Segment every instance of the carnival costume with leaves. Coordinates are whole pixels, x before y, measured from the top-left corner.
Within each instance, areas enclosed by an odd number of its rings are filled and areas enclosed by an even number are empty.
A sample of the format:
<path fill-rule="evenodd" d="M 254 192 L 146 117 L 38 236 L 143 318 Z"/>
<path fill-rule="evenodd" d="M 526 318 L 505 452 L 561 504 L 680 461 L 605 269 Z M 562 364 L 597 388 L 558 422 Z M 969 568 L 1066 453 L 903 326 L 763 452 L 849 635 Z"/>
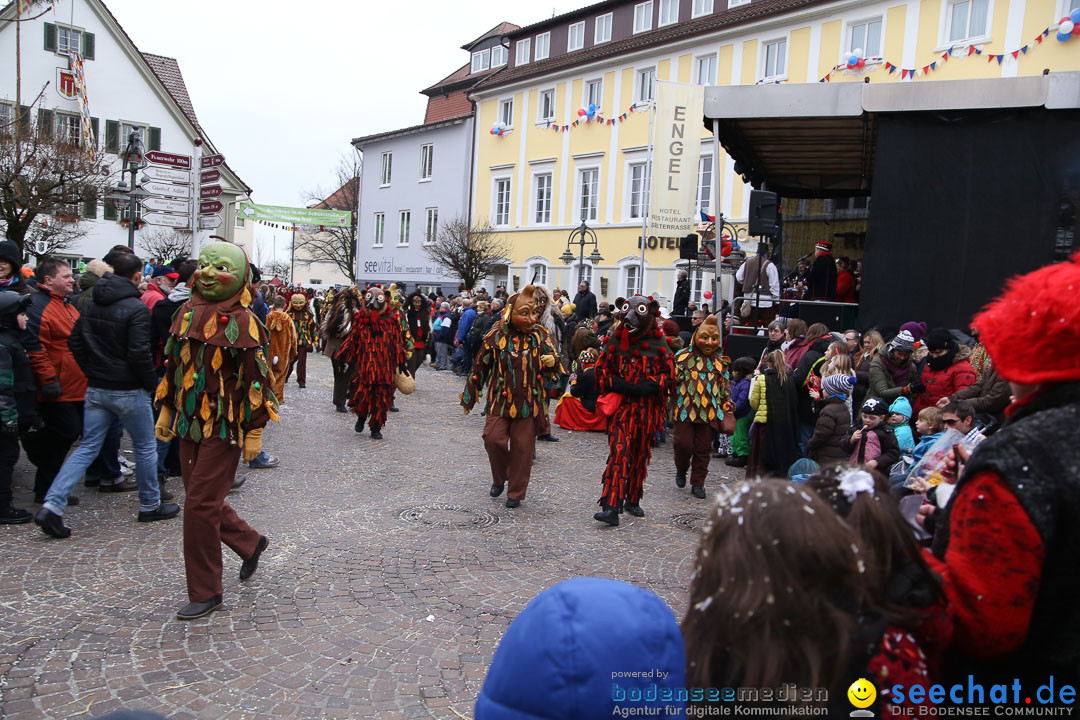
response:
<path fill-rule="evenodd" d="M 687 470 L 692 466 L 691 486 L 703 486 L 708 470 L 713 432 L 718 432 L 726 415 L 735 411 L 731 401 L 728 368 L 730 362 L 719 350 L 720 335 L 718 319 L 711 314 L 696 329 L 690 344 L 675 355 L 675 384 L 673 418 L 675 425 L 674 452 L 680 487 L 684 483 Z M 707 338 L 711 343 L 702 342 Z"/>
<path fill-rule="evenodd" d="M 289 300 L 288 313 L 293 321 L 296 332 L 298 345 L 303 347 L 316 345 L 318 341 L 318 328 L 315 317 L 309 308 L 306 297 L 297 292 Z M 298 297 L 303 304 L 301 305 L 296 301 Z"/>
<path fill-rule="evenodd" d="M 595 369 L 596 382 L 600 393 L 614 392 L 622 395 L 622 400 L 609 422 L 609 455 L 603 477 L 603 490 L 599 503 L 606 512 L 597 514 L 597 518 L 611 523 L 612 510 L 617 511 L 625 504 L 632 514 L 640 515 L 639 504 L 651 454 L 651 432 L 663 420 L 674 374 L 672 355 L 656 322 L 659 312 L 659 303 L 651 298 L 638 295 L 628 300 L 620 298 L 616 301 L 616 311 L 621 319 L 603 348 Z"/>
<path fill-rule="evenodd" d="M 273 391 L 279 402 L 283 401 L 283 394 L 288 368 L 297 355 L 298 340 L 295 325 L 288 313 L 278 310 L 271 310 L 268 315 L 265 323 L 269 336 L 269 347 L 266 355 L 270 358 L 273 379 Z"/>
<path fill-rule="evenodd" d="M 401 315 L 389 307 L 385 291 L 380 286 L 368 287 L 364 294 L 365 306 L 354 311 L 351 330 L 336 357 L 346 364 L 355 368 L 351 381 L 349 406 L 357 416 L 356 430 L 361 432 L 365 420 L 369 421 L 372 434 L 377 436 L 385 423 L 395 388 L 395 372 L 403 369 L 410 354 L 407 337 L 403 332 Z"/>

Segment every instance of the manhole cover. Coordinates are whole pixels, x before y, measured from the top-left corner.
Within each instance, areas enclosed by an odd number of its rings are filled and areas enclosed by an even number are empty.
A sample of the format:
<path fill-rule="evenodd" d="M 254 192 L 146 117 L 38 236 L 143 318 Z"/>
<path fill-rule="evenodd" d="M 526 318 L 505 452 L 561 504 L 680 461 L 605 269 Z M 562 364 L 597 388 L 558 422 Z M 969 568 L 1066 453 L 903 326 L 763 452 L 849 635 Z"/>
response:
<path fill-rule="evenodd" d="M 672 517 L 671 523 L 674 527 L 694 532 L 700 532 L 703 523 L 705 518 L 701 516 L 693 514 L 680 514 Z"/>
<path fill-rule="evenodd" d="M 500 522 L 498 516 L 486 511 L 454 505 L 438 503 L 410 508 L 403 510 L 398 514 L 399 518 L 407 522 L 433 527 L 453 529 L 458 528 L 484 528 Z"/>

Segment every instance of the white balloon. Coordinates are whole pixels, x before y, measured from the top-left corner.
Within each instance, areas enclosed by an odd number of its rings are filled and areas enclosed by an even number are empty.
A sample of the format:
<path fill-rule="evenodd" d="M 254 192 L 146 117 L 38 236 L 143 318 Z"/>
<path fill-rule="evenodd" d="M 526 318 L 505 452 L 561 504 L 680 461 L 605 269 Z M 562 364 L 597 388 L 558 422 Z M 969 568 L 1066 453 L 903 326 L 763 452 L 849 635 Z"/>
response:
<path fill-rule="evenodd" d="M 1075 26 L 1071 20 L 1065 20 L 1064 22 L 1060 23 L 1058 31 L 1062 34 L 1071 34 Z"/>

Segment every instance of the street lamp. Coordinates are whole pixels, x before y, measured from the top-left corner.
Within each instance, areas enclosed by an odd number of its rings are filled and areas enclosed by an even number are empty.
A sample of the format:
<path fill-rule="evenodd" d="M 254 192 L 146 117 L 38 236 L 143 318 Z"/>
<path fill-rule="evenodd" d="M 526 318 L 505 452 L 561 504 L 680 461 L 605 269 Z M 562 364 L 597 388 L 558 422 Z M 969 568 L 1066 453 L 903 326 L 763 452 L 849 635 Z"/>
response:
<path fill-rule="evenodd" d="M 141 193 L 137 192 L 137 171 L 148 166 L 148 162 L 145 158 L 145 151 L 140 132 L 133 129 L 129 136 L 129 142 L 124 152 L 124 156 L 127 166 L 126 171 L 131 174 L 130 189 L 127 188 L 122 176 L 117 190 L 122 193 L 127 193 L 128 204 L 128 247 L 134 251 L 134 235 L 137 212 L 137 206 Z"/>
<path fill-rule="evenodd" d="M 570 246 L 575 245 L 579 246 L 579 284 L 584 281 L 584 249 L 587 245 L 591 245 L 593 249 L 589 256 L 590 262 L 595 266 L 602 262 L 603 258 L 598 251 L 597 237 L 594 231 L 588 227 L 584 220 L 581 225 L 570 233 L 566 249 L 559 259 L 567 266 L 575 260 Z"/>

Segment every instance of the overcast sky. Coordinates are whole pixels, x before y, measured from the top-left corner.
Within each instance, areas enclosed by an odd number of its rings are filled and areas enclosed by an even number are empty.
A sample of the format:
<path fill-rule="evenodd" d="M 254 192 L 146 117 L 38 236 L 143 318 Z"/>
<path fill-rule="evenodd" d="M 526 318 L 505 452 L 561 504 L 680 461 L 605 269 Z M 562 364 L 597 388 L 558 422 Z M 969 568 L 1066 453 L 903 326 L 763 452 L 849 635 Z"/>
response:
<path fill-rule="evenodd" d="M 255 203 L 303 206 L 305 191 L 334 191 L 334 168 L 340 156 L 351 151 L 351 138 L 422 123 L 427 100 L 419 92 L 468 62 L 468 54 L 459 47 L 503 21 L 524 25 L 589 4 L 590 0 L 503 0 L 499 2 L 420 0 L 299 2 L 279 0 L 188 0 L 184 2 L 148 2 L 144 0 L 103 0 L 141 51 L 177 58 L 202 127 L 233 168 L 252 189 Z"/>

